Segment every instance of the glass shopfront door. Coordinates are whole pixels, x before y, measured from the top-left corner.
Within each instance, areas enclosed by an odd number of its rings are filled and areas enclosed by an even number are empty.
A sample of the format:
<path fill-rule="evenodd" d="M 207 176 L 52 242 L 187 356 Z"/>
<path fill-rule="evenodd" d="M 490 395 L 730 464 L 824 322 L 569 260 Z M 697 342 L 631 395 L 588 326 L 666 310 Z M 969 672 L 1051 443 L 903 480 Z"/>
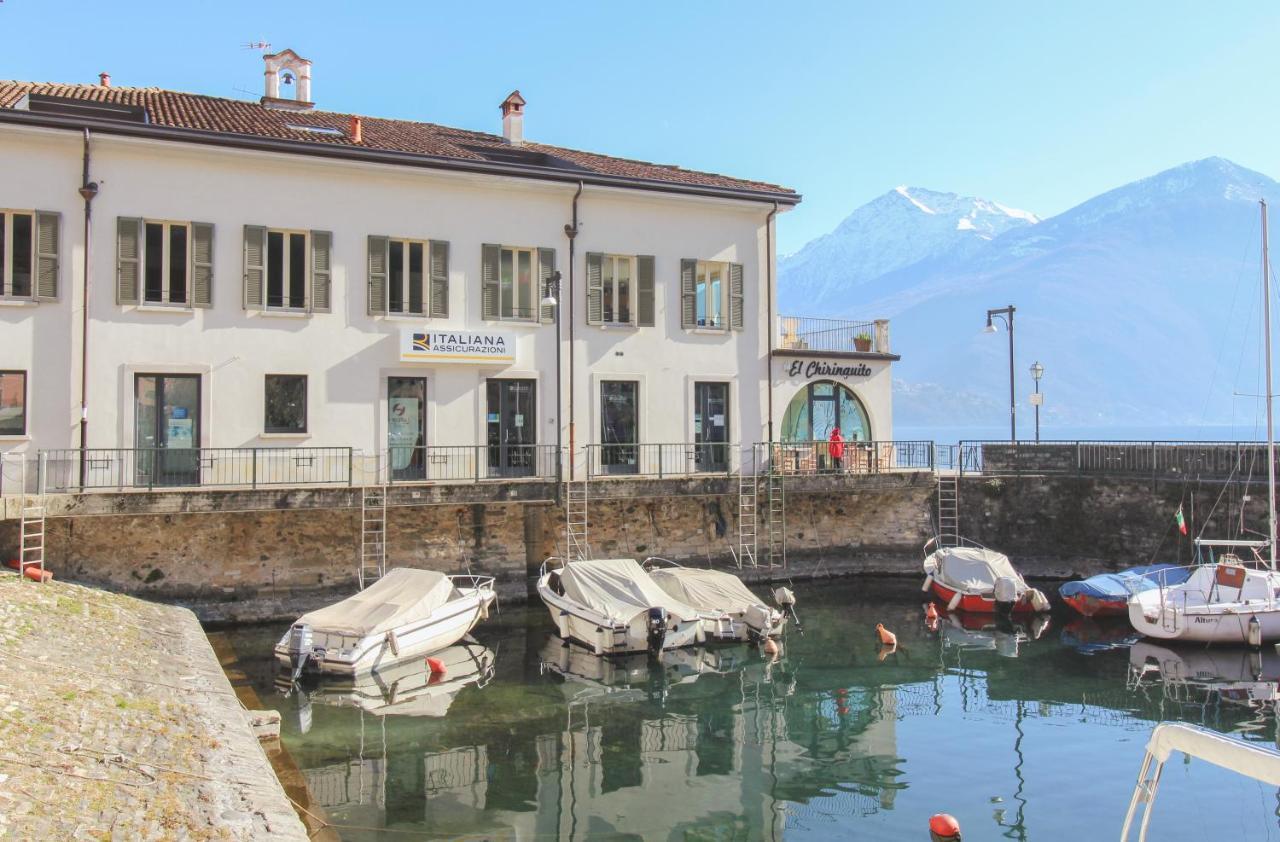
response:
<path fill-rule="evenodd" d="M 638 383 L 634 381 L 602 381 L 601 386 L 601 471 L 611 474 L 633 474 L 639 472 L 638 455 Z"/>
<path fill-rule="evenodd" d="M 507 477 L 533 476 L 537 467 L 535 396 L 535 380 L 492 379 L 487 382 L 487 434 L 489 475 Z"/>
<path fill-rule="evenodd" d="M 388 409 L 388 453 L 392 481 L 426 480 L 426 379 L 419 377 L 394 377 L 388 377 L 387 403 Z"/>
<path fill-rule="evenodd" d="M 135 377 L 135 481 L 137 485 L 156 486 L 198 485 L 200 481 L 200 375 L 166 375 L 140 374 Z"/>
<path fill-rule="evenodd" d="M 729 467 L 729 384 L 713 382 L 696 382 L 694 393 L 695 466 L 698 471 L 725 472 Z"/>

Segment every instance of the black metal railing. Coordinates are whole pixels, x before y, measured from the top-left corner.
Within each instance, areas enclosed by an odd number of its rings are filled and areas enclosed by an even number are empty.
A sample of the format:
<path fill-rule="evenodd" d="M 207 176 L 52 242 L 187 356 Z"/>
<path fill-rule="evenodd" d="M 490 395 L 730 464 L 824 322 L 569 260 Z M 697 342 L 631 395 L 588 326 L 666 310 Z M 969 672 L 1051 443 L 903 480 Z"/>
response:
<path fill-rule="evenodd" d="M 1267 474 L 1266 443 L 1259 442 L 1150 441 L 963 441 L 953 446 L 938 446 L 937 464 L 962 474 L 1009 475 L 1015 474 L 1118 476 L 1158 479 L 1264 479 Z"/>
<path fill-rule="evenodd" d="M 42 450 L 39 454 L 39 487 L 46 492 L 69 492 L 93 490 L 124 490 L 195 487 L 207 488 L 326 485 L 345 485 L 351 482 L 353 449 L 348 447 L 304 447 L 300 448 L 106 448 Z"/>
<path fill-rule="evenodd" d="M 586 447 L 588 477 L 629 476 L 661 478 L 702 474 L 729 474 L 739 469 L 739 444 L 727 443 L 633 443 L 593 444 Z"/>
<path fill-rule="evenodd" d="M 906 441 L 845 441 L 841 448 L 828 441 L 807 441 L 766 444 L 757 446 L 768 450 L 767 464 L 778 473 L 792 475 L 842 474 L 869 474 L 896 471 L 932 471 L 935 467 L 935 447 L 933 442 L 922 440 Z"/>
<path fill-rule="evenodd" d="M 856 321 L 784 315 L 779 317 L 778 348 L 784 350 L 805 351 L 889 353 L 888 320 Z"/>
<path fill-rule="evenodd" d="M 502 479 L 507 480 L 531 479 L 548 481 L 556 479 L 560 452 L 555 445 L 506 445 L 461 445 L 389 447 L 386 452 L 383 472 L 387 483 L 460 482 Z"/>

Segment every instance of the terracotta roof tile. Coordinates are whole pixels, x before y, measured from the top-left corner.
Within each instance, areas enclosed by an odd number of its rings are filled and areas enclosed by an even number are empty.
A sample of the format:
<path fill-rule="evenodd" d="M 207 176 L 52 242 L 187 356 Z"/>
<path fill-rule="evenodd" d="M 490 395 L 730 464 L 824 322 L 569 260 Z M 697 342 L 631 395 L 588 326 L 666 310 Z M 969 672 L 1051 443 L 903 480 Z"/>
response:
<path fill-rule="evenodd" d="M 266 107 L 260 103 L 158 89 L 0 80 L 0 109 L 11 109 L 29 93 L 143 107 L 152 125 L 209 132 L 293 140 L 466 160 L 485 161 L 484 148 L 511 151 L 501 136 L 426 123 L 362 116 L 362 143 L 354 144 L 348 136 L 351 114 L 310 110 L 302 111 Z M 556 157 L 588 172 L 686 186 L 773 193 L 785 202 L 799 199 L 791 188 L 761 182 L 528 142 L 518 148 Z M 335 134 L 304 131 L 290 126 L 304 126 L 339 130 Z"/>

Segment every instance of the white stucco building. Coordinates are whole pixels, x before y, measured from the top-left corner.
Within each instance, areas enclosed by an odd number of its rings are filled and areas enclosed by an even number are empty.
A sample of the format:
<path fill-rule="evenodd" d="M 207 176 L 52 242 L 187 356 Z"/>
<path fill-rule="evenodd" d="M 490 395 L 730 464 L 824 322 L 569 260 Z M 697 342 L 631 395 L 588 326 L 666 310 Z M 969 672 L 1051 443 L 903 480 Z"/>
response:
<path fill-rule="evenodd" d="M 50 471 L 84 471 L 87 485 L 232 483 L 246 471 L 270 470 L 258 481 L 322 481 L 358 451 L 398 480 L 549 474 L 557 443 L 575 446 L 575 473 L 721 470 L 734 461 L 733 445 L 779 437 L 823 437 L 828 409 L 867 438 L 892 439 L 887 325 L 878 325 L 872 351 L 854 351 L 847 324 L 842 347 L 824 347 L 823 333 L 772 313 L 777 215 L 801 200 L 785 187 L 540 145 L 523 138 L 524 100 L 515 92 L 502 105 L 503 135 L 319 111 L 312 104 L 310 63 L 288 51 L 267 57 L 266 94 L 259 103 L 115 85 L 0 83 L 0 451 L 49 454 Z M 335 448 L 260 468 L 234 448 Z M 296 81 L 297 97 L 282 96 L 281 81 Z M 88 456 L 54 452 L 90 448 Z"/>

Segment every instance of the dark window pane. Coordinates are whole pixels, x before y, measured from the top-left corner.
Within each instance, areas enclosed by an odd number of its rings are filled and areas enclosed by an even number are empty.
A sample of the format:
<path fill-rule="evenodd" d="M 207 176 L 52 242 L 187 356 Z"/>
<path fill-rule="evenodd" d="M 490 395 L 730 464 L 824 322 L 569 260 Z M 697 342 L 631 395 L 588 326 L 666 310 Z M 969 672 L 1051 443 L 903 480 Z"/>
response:
<path fill-rule="evenodd" d="M 268 433 L 305 433 L 307 428 L 306 397 L 307 379 L 305 375 L 265 375 L 265 408 L 264 431 Z"/>
<path fill-rule="evenodd" d="M 410 243 L 409 248 L 409 301 L 408 312 L 416 314 L 423 314 L 423 247 L 421 243 Z"/>
<path fill-rule="evenodd" d="M 393 241 L 390 244 L 388 270 L 388 312 L 399 313 L 404 312 L 404 287 L 403 242 Z"/>
<path fill-rule="evenodd" d="M 9 290 L 6 281 L 6 251 L 5 247 L 6 243 L 6 222 L 7 218 L 5 214 L 0 213 L 0 295 L 8 294 Z"/>
<path fill-rule="evenodd" d="M 306 300 L 305 294 L 306 286 L 306 236 L 302 234 L 291 234 L 289 246 L 289 297 L 288 306 L 292 308 L 305 308 Z"/>
<path fill-rule="evenodd" d="M 163 302 L 163 274 L 164 270 L 163 257 L 163 225 L 159 223 L 146 223 L 145 228 L 144 278 L 145 294 L 145 302 Z"/>
<path fill-rule="evenodd" d="M 284 234 L 277 232 L 267 232 L 267 307 L 284 307 Z"/>
<path fill-rule="evenodd" d="M 187 228 L 183 226 L 172 226 L 170 230 L 169 283 L 169 301 L 173 303 L 184 303 L 188 300 L 186 296 L 187 280 Z"/>
<path fill-rule="evenodd" d="M 28 214 L 13 214 L 12 219 L 13 225 L 12 248 L 13 252 L 12 263 L 12 290 L 10 294 L 17 296 L 30 296 L 32 292 L 33 239 L 33 217 Z"/>
<path fill-rule="evenodd" d="M 0 435 L 26 435 L 26 413 L 25 409 L 26 389 L 26 372 L 0 372 Z"/>

